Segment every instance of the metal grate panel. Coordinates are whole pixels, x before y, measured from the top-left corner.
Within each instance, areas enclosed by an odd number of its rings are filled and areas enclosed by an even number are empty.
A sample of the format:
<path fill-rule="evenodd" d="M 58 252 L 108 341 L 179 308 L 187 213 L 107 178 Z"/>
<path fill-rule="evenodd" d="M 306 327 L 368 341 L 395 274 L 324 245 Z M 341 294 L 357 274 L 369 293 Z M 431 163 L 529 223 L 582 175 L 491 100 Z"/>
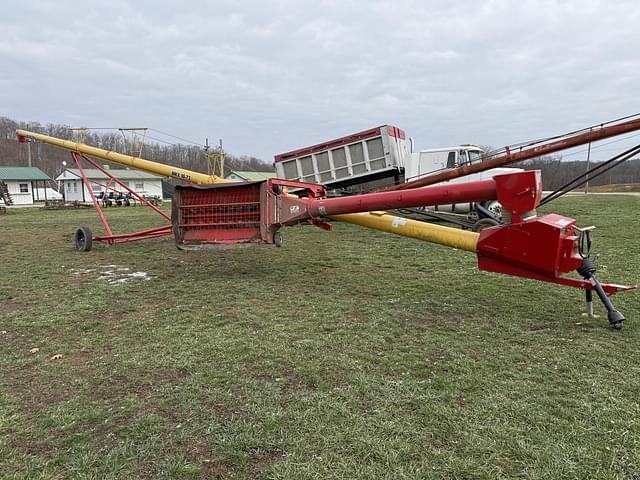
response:
<path fill-rule="evenodd" d="M 178 243 L 183 245 L 196 244 L 221 244 L 255 242 L 260 242 L 261 211 L 260 206 L 260 187 L 263 182 L 258 182 L 229 186 L 218 186 L 194 188 L 177 187 L 174 216 L 174 226 Z"/>

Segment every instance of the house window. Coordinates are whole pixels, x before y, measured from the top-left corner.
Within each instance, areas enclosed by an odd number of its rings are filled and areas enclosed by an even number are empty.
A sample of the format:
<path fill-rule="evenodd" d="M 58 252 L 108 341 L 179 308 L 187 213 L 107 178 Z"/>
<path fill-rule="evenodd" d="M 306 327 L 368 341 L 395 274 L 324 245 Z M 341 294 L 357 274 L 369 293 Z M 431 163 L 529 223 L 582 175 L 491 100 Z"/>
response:
<path fill-rule="evenodd" d="M 28 185 L 27 183 L 20 183 L 19 186 L 20 193 L 27 193 L 29 192 Z"/>
<path fill-rule="evenodd" d="M 78 191 L 78 183 L 74 181 L 73 186 L 74 188 L 74 192 L 77 193 Z"/>
<path fill-rule="evenodd" d="M 144 183 L 142 182 L 138 183 L 137 181 L 135 184 L 135 190 L 139 192 L 143 192 L 144 190 Z"/>
<path fill-rule="evenodd" d="M 96 184 L 92 184 L 92 189 L 94 193 L 98 193 L 101 192 L 101 186 Z"/>

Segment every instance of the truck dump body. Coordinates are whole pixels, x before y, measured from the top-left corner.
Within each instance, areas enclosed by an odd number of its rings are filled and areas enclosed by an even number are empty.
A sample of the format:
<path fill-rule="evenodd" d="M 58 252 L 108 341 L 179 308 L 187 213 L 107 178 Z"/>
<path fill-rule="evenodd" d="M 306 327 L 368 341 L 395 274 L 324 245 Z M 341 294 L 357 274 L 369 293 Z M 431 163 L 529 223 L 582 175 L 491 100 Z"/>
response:
<path fill-rule="evenodd" d="M 394 126 L 385 125 L 300 149 L 276 155 L 274 161 L 278 178 L 288 180 L 323 184 L 332 189 L 346 189 L 358 185 L 358 191 L 372 188 L 375 184 L 386 185 L 398 183 L 401 179 L 406 151 L 404 131 Z"/>
<path fill-rule="evenodd" d="M 278 178 L 285 180 L 314 183 L 325 185 L 329 191 L 340 195 L 362 193 L 401 184 L 444 169 L 457 167 L 461 165 L 481 162 L 482 150 L 473 145 L 465 145 L 412 152 L 407 151 L 404 131 L 397 127 L 389 125 L 384 125 L 356 133 L 292 151 L 276 155 L 274 161 Z M 495 171 L 489 177 L 502 172 Z"/>

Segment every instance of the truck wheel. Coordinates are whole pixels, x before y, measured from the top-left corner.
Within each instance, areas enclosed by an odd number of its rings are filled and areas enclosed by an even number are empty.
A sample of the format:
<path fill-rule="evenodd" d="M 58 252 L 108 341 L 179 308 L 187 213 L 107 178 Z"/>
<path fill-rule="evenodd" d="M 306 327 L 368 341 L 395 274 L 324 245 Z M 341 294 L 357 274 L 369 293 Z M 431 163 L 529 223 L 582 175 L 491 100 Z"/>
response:
<path fill-rule="evenodd" d="M 92 233 L 90 229 L 86 227 L 81 226 L 76 230 L 74 238 L 75 246 L 76 250 L 84 252 L 92 250 Z"/>
<path fill-rule="evenodd" d="M 502 220 L 502 208 L 501 204 L 497 201 L 490 201 L 485 207 L 496 219 L 501 220 Z"/>
<path fill-rule="evenodd" d="M 472 227 L 472 231 L 476 232 L 480 232 L 482 230 L 486 228 L 495 226 L 500 225 L 498 221 L 492 218 L 482 218 L 474 223 Z"/>

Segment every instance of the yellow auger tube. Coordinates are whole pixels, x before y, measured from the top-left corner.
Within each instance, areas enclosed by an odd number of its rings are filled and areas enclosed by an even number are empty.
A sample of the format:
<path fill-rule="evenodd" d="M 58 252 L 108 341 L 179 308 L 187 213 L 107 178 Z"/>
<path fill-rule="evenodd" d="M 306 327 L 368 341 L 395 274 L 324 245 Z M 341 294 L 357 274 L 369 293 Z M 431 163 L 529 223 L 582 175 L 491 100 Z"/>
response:
<path fill-rule="evenodd" d="M 384 212 L 370 212 L 361 214 L 336 215 L 329 218 L 355 224 L 370 228 L 421 240 L 467 251 L 476 252 L 479 233 L 441 226 L 389 215 Z"/>
<path fill-rule="evenodd" d="M 374 229 L 464 250 L 475 252 L 479 234 L 467 231 L 430 224 L 389 215 L 384 212 L 371 212 L 369 213 L 334 215 L 329 218 Z M 186 169 L 171 166 L 83 144 L 23 130 L 16 130 L 17 135 L 41 141 L 55 146 L 158 175 L 186 180 L 192 183 L 205 184 L 225 183 L 230 181 L 214 175 L 208 175 Z"/>
<path fill-rule="evenodd" d="M 98 148 L 84 144 L 23 130 L 17 130 L 16 135 L 41 141 L 61 148 L 95 157 L 136 169 L 166 177 L 171 177 L 198 184 L 209 184 L 227 182 L 225 179 L 212 175 L 208 175 L 177 167 L 166 165 L 132 156 Z"/>

